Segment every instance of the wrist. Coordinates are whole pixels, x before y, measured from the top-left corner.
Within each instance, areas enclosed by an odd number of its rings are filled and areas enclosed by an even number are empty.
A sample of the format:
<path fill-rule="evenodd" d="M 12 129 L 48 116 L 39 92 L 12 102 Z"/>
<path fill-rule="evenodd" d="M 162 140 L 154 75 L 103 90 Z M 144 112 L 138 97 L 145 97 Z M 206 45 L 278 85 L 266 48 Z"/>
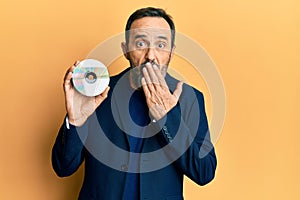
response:
<path fill-rule="evenodd" d="M 87 118 L 82 117 L 80 118 L 76 118 L 68 116 L 68 120 L 69 124 L 73 125 L 74 126 L 80 127 L 81 126 L 86 122 Z"/>

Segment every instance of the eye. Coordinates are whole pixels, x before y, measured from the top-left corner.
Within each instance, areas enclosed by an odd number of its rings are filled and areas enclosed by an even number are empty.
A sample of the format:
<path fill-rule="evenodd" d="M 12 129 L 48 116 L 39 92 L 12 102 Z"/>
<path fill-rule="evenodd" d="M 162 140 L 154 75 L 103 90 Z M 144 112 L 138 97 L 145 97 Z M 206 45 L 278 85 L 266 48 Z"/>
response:
<path fill-rule="evenodd" d="M 145 48 L 146 46 L 146 45 L 145 41 L 137 41 L 136 44 L 137 48 Z"/>
<path fill-rule="evenodd" d="M 161 49 L 165 48 L 166 44 L 162 42 L 161 42 L 159 43 L 158 44 L 158 48 Z"/>

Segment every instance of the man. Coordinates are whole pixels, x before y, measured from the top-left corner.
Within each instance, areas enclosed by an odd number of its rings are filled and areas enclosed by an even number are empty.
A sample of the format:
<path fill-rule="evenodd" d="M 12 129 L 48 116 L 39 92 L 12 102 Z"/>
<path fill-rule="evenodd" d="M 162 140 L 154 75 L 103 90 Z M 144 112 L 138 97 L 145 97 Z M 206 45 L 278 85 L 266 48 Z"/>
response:
<path fill-rule="evenodd" d="M 79 94 L 74 88 L 71 82 L 72 73 L 78 62 L 68 69 L 64 79 L 64 87 L 67 116 L 59 132 L 52 151 L 52 164 L 57 175 L 62 177 L 72 175 L 85 160 L 85 175 L 83 185 L 79 195 L 79 199 L 92 199 L 111 200 L 122 199 L 126 200 L 151 199 L 155 200 L 166 199 L 183 199 L 183 175 L 187 176 L 198 184 L 203 185 L 211 181 L 214 177 L 217 162 L 210 136 L 205 112 L 203 95 L 197 90 L 176 80 L 167 73 L 167 68 L 174 51 L 175 27 L 171 18 L 164 10 L 150 7 L 137 10 L 129 17 L 126 27 L 126 42 L 121 44 L 124 55 L 130 64 L 130 68 L 111 78 L 109 86 L 103 93 L 95 97 L 86 97 Z"/>

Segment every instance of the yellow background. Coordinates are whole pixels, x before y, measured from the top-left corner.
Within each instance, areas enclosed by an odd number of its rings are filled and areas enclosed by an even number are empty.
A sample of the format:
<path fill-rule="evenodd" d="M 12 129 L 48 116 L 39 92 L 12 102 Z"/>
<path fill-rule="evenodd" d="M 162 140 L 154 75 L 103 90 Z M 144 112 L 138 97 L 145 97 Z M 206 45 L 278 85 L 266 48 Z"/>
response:
<path fill-rule="evenodd" d="M 51 148 L 65 113 L 62 86 L 62 80 L 66 69 L 76 60 L 82 59 L 100 42 L 123 31 L 127 18 L 132 11 L 145 6 L 156 6 L 164 8 L 173 16 L 178 30 L 194 39 L 206 49 L 217 65 L 225 85 L 227 97 L 227 110 L 225 124 L 220 138 L 215 145 L 218 158 L 218 166 L 215 180 L 202 188 L 189 181 L 185 180 L 184 191 L 187 200 L 206 199 L 234 199 L 238 200 L 269 199 L 300 199 L 300 150 L 299 143 L 300 105 L 300 3 L 296 0 L 230 0 L 226 1 L 178 0 L 108 0 L 104 1 L 98 0 L 0 0 L 0 44 L 1 68 L 0 140 L 0 199 L 57 200 L 76 199 L 82 180 L 82 169 L 71 177 L 60 179 L 53 172 L 50 161 Z M 206 98 L 211 98 L 204 90 Z M 191 78 L 193 82 L 197 84 L 197 80 Z"/>

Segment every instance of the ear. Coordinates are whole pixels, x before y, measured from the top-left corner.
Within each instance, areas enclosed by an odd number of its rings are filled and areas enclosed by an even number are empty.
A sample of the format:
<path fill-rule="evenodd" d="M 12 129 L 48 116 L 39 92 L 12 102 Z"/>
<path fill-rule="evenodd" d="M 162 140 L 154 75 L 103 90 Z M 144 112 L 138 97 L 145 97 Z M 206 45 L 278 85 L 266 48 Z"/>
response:
<path fill-rule="evenodd" d="M 128 61 L 129 59 L 129 53 L 126 42 L 122 42 L 121 45 L 122 51 L 124 56 Z"/>

